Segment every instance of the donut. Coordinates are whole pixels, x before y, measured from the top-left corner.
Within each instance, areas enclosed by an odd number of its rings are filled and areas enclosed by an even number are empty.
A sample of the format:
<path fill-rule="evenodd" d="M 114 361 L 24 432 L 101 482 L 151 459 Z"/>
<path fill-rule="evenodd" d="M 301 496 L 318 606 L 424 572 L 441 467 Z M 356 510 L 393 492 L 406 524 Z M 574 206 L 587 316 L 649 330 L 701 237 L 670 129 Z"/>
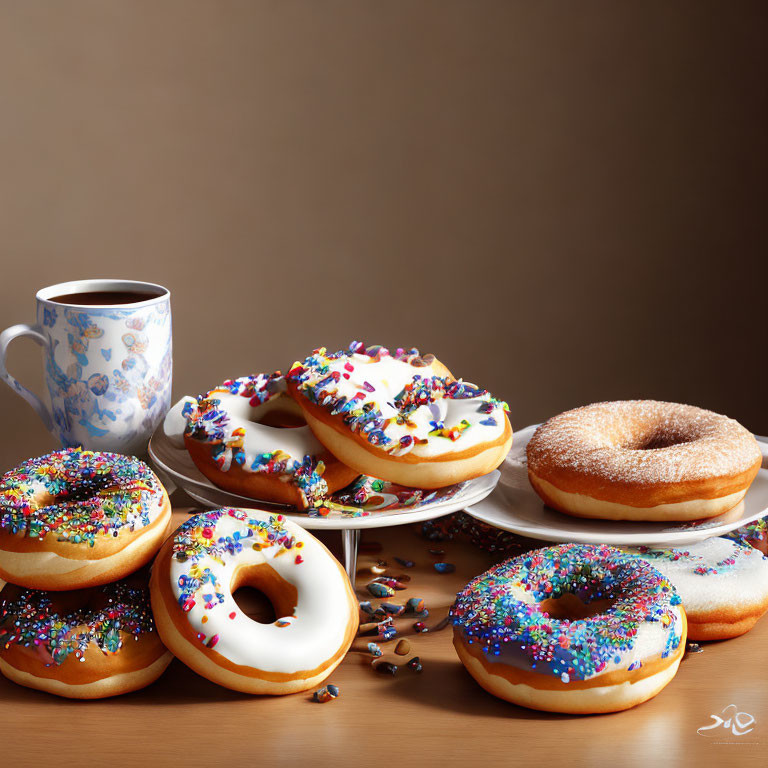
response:
<path fill-rule="evenodd" d="M 71 448 L 26 461 L 0 478 L 0 579 L 31 589 L 50 590 L 69 590 L 101 585 L 117 580 L 137 570 L 152 559 L 168 533 L 171 516 L 171 506 L 164 487 L 146 464 L 134 457 Z"/>
<path fill-rule="evenodd" d="M 768 555 L 768 518 L 761 518 L 726 534 L 725 537 L 753 547 L 763 553 L 764 555 Z"/>
<path fill-rule="evenodd" d="M 761 465 L 761 453 L 755 438 L 737 422 L 727 417 L 692 406 L 648 400 L 599 403 L 575 409 L 551 418 L 537 429 L 527 446 L 528 477 L 533 487 L 547 505 L 561 512 L 578 517 L 654 521 L 684 521 L 714 517 L 734 508 L 743 498 Z"/>
<path fill-rule="evenodd" d="M 447 368 L 430 355 L 421 357 L 416 349 L 390 351 L 380 346 L 367 347 L 354 341 L 348 350 L 329 354 L 322 348 L 291 368 L 287 377 L 289 390 L 301 406 L 308 424 L 320 441 L 344 463 L 363 474 L 411 487 L 431 489 L 465 481 L 488 473 L 500 465 L 512 444 L 512 430 L 506 412 L 507 406 L 476 386 L 453 378 Z"/>
<path fill-rule="evenodd" d="M 328 677 L 344 657 L 357 631 L 359 608 L 345 571 L 319 540 L 284 517 L 255 510 L 222 509 L 201 513 L 187 520 L 166 542 L 154 563 L 150 587 L 153 611 L 161 639 L 176 657 L 203 677 L 228 688 L 252 694 L 288 694 L 311 689 Z M 243 585 L 259 589 L 271 600 L 277 619 L 269 625 L 250 619 L 238 606 L 232 595 Z"/>
<path fill-rule="evenodd" d="M 459 594 L 449 613 L 454 629 L 454 645 L 462 663 L 480 685 L 495 696 L 532 709 L 577 714 L 611 712 L 629 708 L 656 696 L 674 677 L 685 649 L 686 621 L 679 597 L 671 583 L 647 562 L 614 548 L 598 545 L 564 544 L 536 550 L 500 563 L 470 582 Z"/>
<path fill-rule="evenodd" d="M 768 609 L 768 559 L 755 548 L 724 537 L 714 537 L 699 543 L 689 545 L 684 548 L 652 549 L 641 547 L 629 550 L 650 563 L 674 585 L 682 601 L 688 623 L 688 636 L 690 640 L 721 640 L 738 636 L 749 631 Z"/>
<path fill-rule="evenodd" d="M 0 592 L 0 670 L 5 677 L 21 685 L 69 698 L 94 699 L 118 695 L 143 688 L 156 680 L 165 670 L 172 658 L 155 631 L 150 605 L 146 573 L 115 583 L 79 590 L 56 592 L 28 589 L 9 584 Z"/>
<path fill-rule="evenodd" d="M 320 443 L 307 426 L 300 409 L 292 398 L 287 396 L 285 379 L 279 372 L 271 375 L 260 374 L 227 381 L 198 398 L 185 397 L 167 414 L 164 427 L 166 435 L 178 446 L 184 445 L 195 464 L 210 481 L 222 489 L 251 498 L 292 505 L 305 510 L 327 495 L 355 480 L 359 473 L 341 463 Z"/>

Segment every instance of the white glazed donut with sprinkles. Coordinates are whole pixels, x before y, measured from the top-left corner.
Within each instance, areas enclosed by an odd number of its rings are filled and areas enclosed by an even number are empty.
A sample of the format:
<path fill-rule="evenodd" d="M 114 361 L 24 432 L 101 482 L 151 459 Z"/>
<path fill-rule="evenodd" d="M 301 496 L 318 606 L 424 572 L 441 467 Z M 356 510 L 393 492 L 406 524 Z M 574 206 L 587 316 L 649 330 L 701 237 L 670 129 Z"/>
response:
<path fill-rule="evenodd" d="M 312 506 L 329 494 L 353 482 L 359 473 L 344 465 L 319 442 L 307 425 L 297 404 L 287 395 L 285 378 L 279 373 L 261 374 L 226 381 L 198 398 L 185 397 L 167 414 L 164 426 L 165 434 L 177 445 L 186 447 L 194 463 L 209 480 L 222 489 L 251 498 L 293 505 L 302 510 Z"/>
<path fill-rule="evenodd" d="M 749 631 L 768 610 L 768 558 L 752 546 L 724 537 L 714 537 L 699 543 L 689 545 L 683 548 L 651 549 L 644 547 L 629 550 L 649 562 L 669 579 L 681 597 L 688 621 L 688 635 L 690 640 L 720 640 L 735 637 Z"/>
<path fill-rule="evenodd" d="M 512 430 L 506 413 L 507 405 L 474 385 L 454 378 L 445 366 L 431 355 L 421 356 L 416 349 L 391 351 L 379 346 L 367 347 L 354 341 L 349 349 L 329 354 L 323 347 L 292 367 L 288 375 L 289 390 L 301 406 L 308 424 L 320 441 L 344 463 L 363 474 L 411 487 L 437 488 L 465 481 L 486 474 L 499 466 L 508 452 L 512 442 Z"/>
<path fill-rule="evenodd" d="M 163 643 L 182 661 L 205 678 L 231 689 L 254 694 L 288 694 L 311 689 L 327 678 L 345 656 L 357 631 L 359 608 L 345 572 L 320 541 L 287 518 L 254 510 L 223 509 L 201 513 L 187 520 L 166 542 L 153 567 L 151 583 L 152 608 Z M 271 624 L 256 623 L 242 611 L 232 596 L 241 585 L 258 588 L 271 600 L 277 619 Z"/>
<path fill-rule="evenodd" d="M 24 462 L 0 478 L 0 578 L 11 583 L 34 589 L 69 590 L 110 583 L 132 573 L 150 561 L 162 544 L 170 526 L 171 508 L 165 488 L 146 464 L 135 458 L 112 453 L 67 449 Z"/>
<path fill-rule="evenodd" d="M 579 714 L 619 711 L 634 706 L 658 694 L 674 677 L 685 649 L 686 620 L 679 596 L 668 580 L 650 564 L 617 549 L 595 545 L 567 544 L 536 550 L 504 562 L 475 578 L 459 593 L 450 613 L 454 628 L 454 644 L 461 661 L 478 683 L 492 694 L 522 706 L 541 710 Z"/>

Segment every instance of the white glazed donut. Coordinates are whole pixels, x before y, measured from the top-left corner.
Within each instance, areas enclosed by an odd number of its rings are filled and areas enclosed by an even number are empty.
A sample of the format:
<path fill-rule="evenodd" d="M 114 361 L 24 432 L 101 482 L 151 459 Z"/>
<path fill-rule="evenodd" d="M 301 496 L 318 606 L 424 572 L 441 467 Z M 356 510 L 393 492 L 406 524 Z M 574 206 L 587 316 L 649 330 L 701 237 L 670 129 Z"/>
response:
<path fill-rule="evenodd" d="M 417 350 L 397 350 L 392 354 L 381 346 L 367 347 L 354 341 L 349 350 L 328 354 L 323 347 L 292 367 L 287 377 L 289 389 L 301 406 L 308 424 L 318 438 L 339 459 L 362 474 L 417 488 L 439 488 L 487 474 L 501 464 L 512 443 L 512 430 L 506 414 L 506 405 L 475 385 L 454 379 L 446 367 L 431 355 L 420 356 Z"/>
<path fill-rule="evenodd" d="M 768 608 L 768 559 L 755 548 L 724 537 L 715 537 L 702 542 L 675 549 L 651 549 L 643 547 L 628 550 L 648 561 L 674 585 L 681 598 L 689 622 L 688 635 L 691 640 L 719 640 L 735 637 L 749 631 Z"/>
<path fill-rule="evenodd" d="M 173 654 L 199 674 L 225 687 L 253 694 L 288 694 L 310 689 L 329 676 L 346 654 L 358 628 L 359 607 L 344 570 L 319 540 L 300 527 L 281 516 L 254 510 L 225 509 L 203 512 L 187 520 L 165 543 L 154 565 L 151 582 L 152 607 L 160 637 Z M 241 585 L 259 588 L 272 602 L 277 618 L 273 624 L 262 624 L 252 620 L 239 608 L 232 595 Z"/>
<path fill-rule="evenodd" d="M 228 491 L 252 498 L 288 504 L 304 510 L 327 495 L 351 483 L 359 474 L 338 461 L 313 435 L 294 400 L 286 394 L 285 378 L 278 373 L 270 375 L 260 374 L 227 381 L 198 398 L 185 397 L 167 414 L 164 426 L 165 433 L 177 447 L 185 446 L 197 467 L 214 484 Z"/>

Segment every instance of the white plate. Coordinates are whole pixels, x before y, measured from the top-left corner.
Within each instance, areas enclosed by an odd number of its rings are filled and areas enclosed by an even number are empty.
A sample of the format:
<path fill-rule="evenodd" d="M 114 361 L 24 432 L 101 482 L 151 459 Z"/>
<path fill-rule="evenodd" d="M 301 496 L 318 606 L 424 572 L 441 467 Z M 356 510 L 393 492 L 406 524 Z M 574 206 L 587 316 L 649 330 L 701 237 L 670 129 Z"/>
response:
<path fill-rule="evenodd" d="M 186 450 L 175 446 L 166 436 L 161 423 L 149 442 L 149 455 L 161 473 L 165 473 L 180 487 L 200 503 L 213 508 L 224 507 L 234 507 L 274 509 L 307 529 L 350 530 L 406 524 L 434 519 L 462 509 L 483 499 L 491 493 L 499 480 L 500 473 L 496 471 L 470 481 L 429 493 L 428 499 L 381 509 L 368 509 L 365 516 L 349 516 L 333 511 L 326 517 L 312 516 L 293 507 L 264 502 L 228 492 L 216 487 L 197 469 Z M 408 489 L 402 489 L 403 496 L 413 492 Z M 391 484 L 387 484 L 384 492 L 391 490 Z"/>
<path fill-rule="evenodd" d="M 546 507 L 528 482 L 525 458 L 525 448 L 535 429 L 536 424 L 515 433 L 513 447 L 501 468 L 502 478 L 493 493 L 467 510 L 468 514 L 490 525 L 528 537 L 554 542 L 597 543 L 640 546 L 675 546 L 693 543 L 715 536 L 720 536 L 768 514 L 768 470 L 760 469 L 743 502 L 725 514 L 705 520 L 684 523 L 615 521 L 572 517 Z"/>

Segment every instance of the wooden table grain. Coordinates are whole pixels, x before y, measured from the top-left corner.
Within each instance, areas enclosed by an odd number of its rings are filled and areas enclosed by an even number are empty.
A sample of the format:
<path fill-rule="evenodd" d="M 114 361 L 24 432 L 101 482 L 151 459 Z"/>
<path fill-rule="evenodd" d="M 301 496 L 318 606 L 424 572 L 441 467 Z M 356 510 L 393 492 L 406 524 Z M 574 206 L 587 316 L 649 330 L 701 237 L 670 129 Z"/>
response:
<path fill-rule="evenodd" d="M 358 637 L 345 660 L 329 679 L 341 688 L 341 697 L 324 705 L 312 702 L 309 695 L 258 698 L 232 692 L 210 683 L 175 660 L 157 683 L 142 691 L 109 700 L 77 703 L 27 689 L 0 678 L 0 766 L 135 766 L 382 765 L 523 765 L 542 764 L 647 766 L 672 764 L 733 765 L 764 764 L 768 737 L 768 689 L 766 672 L 768 618 L 741 639 L 703 644 L 702 653 L 687 654 L 674 681 L 656 698 L 627 712 L 596 716 L 566 716 L 526 710 L 492 697 L 477 686 L 455 656 L 450 628 L 417 635 L 412 618 L 396 620 L 401 637 L 407 637 L 423 665 L 423 673 L 411 672 L 394 653 L 395 641 L 381 644 L 387 658 L 401 665 L 393 678 L 372 671 L 367 638 Z M 381 553 L 360 555 L 356 587 L 362 600 L 372 564 L 381 557 L 401 571 L 393 557 L 413 559 L 409 585 L 396 599 L 423 596 L 431 613 L 426 623 L 434 628 L 445 615 L 458 588 L 499 559 L 460 539 L 431 545 L 415 526 L 367 531 L 362 541 L 382 543 Z M 447 550 L 444 559 L 457 565 L 455 574 L 437 574 L 428 548 L 438 546 Z M 176 522 L 190 514 L 188 498 L 174 493 Z M 321 537 L 339 555 L 338 533 Z M 754 718 L 751 730 L 739 727 Z"/>

